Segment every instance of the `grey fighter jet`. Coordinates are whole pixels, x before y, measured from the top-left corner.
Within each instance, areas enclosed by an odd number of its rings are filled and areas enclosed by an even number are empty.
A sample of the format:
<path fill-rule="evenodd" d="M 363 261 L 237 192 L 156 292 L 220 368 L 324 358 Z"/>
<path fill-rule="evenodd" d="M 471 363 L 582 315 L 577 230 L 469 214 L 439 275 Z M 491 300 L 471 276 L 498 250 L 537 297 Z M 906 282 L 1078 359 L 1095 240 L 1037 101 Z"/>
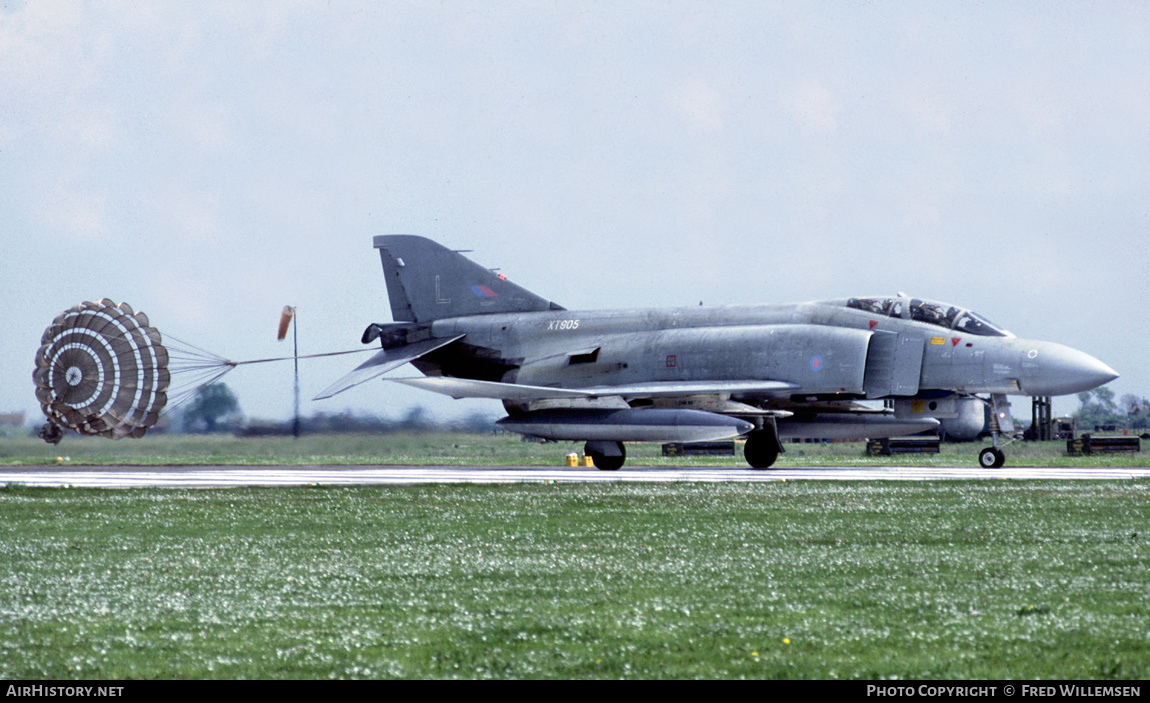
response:
<path fill-rule="evenodd" d="M 790 438 L 882 438 L 942 429 L 954 434 L 976 434 L 983 428 L 985 405 L 991 406 L 992 446 L 981 451 L 978 461 L 988 468 L 1003 465 L 1002 438 L 1013 432 L 1008 395 L 1047 396 L 1087 391 L 1118 377 L 1109 366 L 1084 353 L 1059 344 L 1018 338 L 974 312 L 954 305 L 899 295 L 773 305 L 570 311 L 428 239 L 409 235 L 376 236 L 394 322 L 369 325 L 361 341 L 380 344 L 380 352 L 317 396 L 324 399 L 411 362 L 424 376 L 389 380 L 459 398 L 501 399 L 508 414 L 497 425 L 533 438 L 587 442 L 584 449 L 599 469 L 617 470 L 625 463 L 625 441 L 690 442 L 745 438 L 745 459 L 755 469 L 770 468 Z"/>

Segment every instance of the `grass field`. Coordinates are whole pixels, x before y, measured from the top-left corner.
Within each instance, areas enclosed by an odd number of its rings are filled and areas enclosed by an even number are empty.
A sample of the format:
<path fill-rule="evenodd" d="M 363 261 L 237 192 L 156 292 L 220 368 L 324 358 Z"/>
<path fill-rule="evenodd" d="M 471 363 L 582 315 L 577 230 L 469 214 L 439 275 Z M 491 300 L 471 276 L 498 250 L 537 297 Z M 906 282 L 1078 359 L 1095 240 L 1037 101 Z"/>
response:
<path fill-rule="evenodd" d="M 115 464 L 174 465 L 205 464 L 269 465 L 355 464 L 530 465 L 559 466 L 568 452 L 582 452 L 582 443 L 567 442 L 540 444 L 521 441 L 516 435 L 481 435 L 411 432 L 407 433 L 306 435 L 297 440 L 290 437 L 239 438 L 229 435 L 150 435 L 138 440 L 110 440 L 69 435 L 56 447 L 30 437 L 0 437 L 0 465 Z M 826 444 L 787 444 L 776 466 L 867 465 L 976 466 L 978 452 L 984 443 L 943 444 L 940 455 L 900 455 L 893 457 L 866 457 L 864 442 Z M 1066 455 L 1066 442 L 1015 443 L 1007 447 L 1007 466 L 1150 466 L 1150 452 L 1071 457 Z M 660 444 L 627 444 L 628 466 L 720 465 L 744 466 L 740 443 L 735 457 L 662 457 Z"/>
<path fill-rule="evenodd" d="M 473 678 L 1017 678 L 1145 679 L 1150 674 L 1150 577 L 1147 573 L 1150 481 L 1059 482 L 947 482 L 926 483 L 780 482 L 749 484 L 452 486 L 203 490 L 0 489 L 0 677 L 17 679 L 466 677 Z M 528 444 L 508 436 L 415 434 L 257 438 L 160 436 L 116 442 L 70 437 L 55 448 L 29 438 L 0 438 L 0 464 L 560 464 L 576 444 Z M 876 464 L 973 464 L 978 445 L 944 445 L 941 456 L 865 457 L 860 444 L 790 444 L 779 465 Z M 1115 463 L 1147 465 L 1142 456 L 1066 457 L 1064 443 L 1018 444 L 1009 449 L 1012 465 L 1069 466 Z M 628 445 L 630 465 L 741 464 L 741 456 L 685 459 L 660 457 L 658 445 Z"/>
<path fill-rule="evenodd" d="M 453 486 L 207 490 L 0 489 L 0 679 L 108 678 L 605 677 L 903 678 L 916 679 L 1021 678 L 1146 679 L 1150 674 L 1149 482 L 993 482 L 879 483 L 798 482 L 755 484 Z"/>

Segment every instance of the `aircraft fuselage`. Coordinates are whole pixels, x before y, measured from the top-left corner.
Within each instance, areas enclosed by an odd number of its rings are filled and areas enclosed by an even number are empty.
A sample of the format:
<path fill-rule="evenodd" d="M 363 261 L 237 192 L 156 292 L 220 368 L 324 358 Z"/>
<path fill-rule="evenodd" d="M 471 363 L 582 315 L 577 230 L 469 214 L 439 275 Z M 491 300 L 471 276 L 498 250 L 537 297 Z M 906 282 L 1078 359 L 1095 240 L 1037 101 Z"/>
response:
<path fill-rule="evenodd" d="M 527 385 L 565 387 L 610 386 L 646 382 L 767 379 L 792 382 L 807 396 L 850 398 L 923 397 L 942 393 L 1040 395 L 1058 395 L 1088 390 L 1115 377 L 1111 369 L 1089 355 L 1055 343 L 1004 336 L 979 336 L 914 320 L 877 315 L 846 307 L 843 300 L 800 304 L 652 309 L 502 313 L 437 320 L 431 325 L 434 338 L 465 335 L 461 349 L 446 349 L 426 360 L 456 368 L 483 360 L 484 378 Z"/>

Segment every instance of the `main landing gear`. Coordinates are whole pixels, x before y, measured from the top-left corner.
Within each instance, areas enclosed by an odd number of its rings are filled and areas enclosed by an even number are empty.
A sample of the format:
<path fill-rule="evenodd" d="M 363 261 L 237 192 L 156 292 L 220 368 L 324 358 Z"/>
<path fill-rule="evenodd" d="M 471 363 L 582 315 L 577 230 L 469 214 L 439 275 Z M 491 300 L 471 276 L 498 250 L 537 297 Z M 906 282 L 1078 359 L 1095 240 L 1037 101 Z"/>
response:
<path fill-rule="evenodd" d="M 624 446 L 621 442 L 605 441 L 588 441 L 584 447 L 584 454 L 591 457 L 596 468 L 607 471 L 614 471 L 620 469 L 625 463 L 626 455 Z"/>
<path fill-rule="evenodd" d="M 773 417 L 769 417 L 762 427 L 753 431 L 748 434 L 744 448 L 744 457 L 752 469 L 769 469 L 777 459 L 778 455 L 785 450 L 779 438 L 776 424 Z"/>
<path fill-rule="evenodd" d="M 776 426 L 772 423 L 762 429 L 754 430 L 747 435 L 744 451 L 744 455 L 749 465 L 755 469 L 766 469 L 771 467 L 784 449 L 778 437 Z M 590 457 L 596 468 L 606 471 L 617 471 L 625 464 L 626 452 L 622 442 L 596 440 L 586 442 L 584 446 L 584 454 Z"/>

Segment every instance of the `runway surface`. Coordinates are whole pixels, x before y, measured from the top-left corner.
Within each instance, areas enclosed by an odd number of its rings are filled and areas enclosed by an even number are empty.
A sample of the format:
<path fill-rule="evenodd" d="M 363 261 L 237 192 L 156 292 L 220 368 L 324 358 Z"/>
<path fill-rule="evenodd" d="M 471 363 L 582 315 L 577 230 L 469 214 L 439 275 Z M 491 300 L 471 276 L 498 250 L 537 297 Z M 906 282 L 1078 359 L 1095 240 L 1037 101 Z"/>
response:
<path fill-rule="evenodd" d="M 572 483 L 768 482 L 786 480 L 854 481 L 999 480 L 1085 480 L 1150 478 L 1150 467 L 1062 468 L 1019 468 L 983 469 L 976 467 L 848 467 L 786 468 L 758 471 L 742 467 L 628 467 L 614 472 L 585 468 L 554 467 L 426 466 L 157 466 L 128 467 L 79 466 L 0 467 L 0 484 L 12 483 L 33 486 L 126 488 L 143 487 L 232 487 L 257 486 L 469 484 Z"/>

